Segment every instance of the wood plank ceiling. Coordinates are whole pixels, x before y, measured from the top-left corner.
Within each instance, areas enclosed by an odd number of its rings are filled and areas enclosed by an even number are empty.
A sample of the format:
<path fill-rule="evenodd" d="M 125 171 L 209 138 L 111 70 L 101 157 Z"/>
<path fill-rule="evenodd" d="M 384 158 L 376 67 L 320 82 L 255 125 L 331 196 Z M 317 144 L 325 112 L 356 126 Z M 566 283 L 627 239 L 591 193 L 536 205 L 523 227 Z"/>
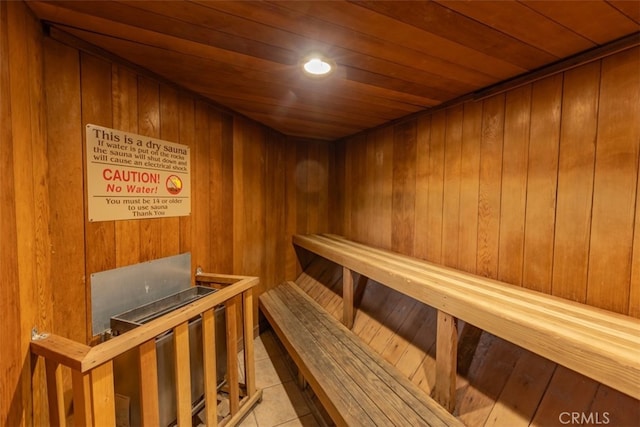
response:
<path fill-rule="evenodd" d="M 52 34 L 59 37 L 75 36 L 220 104 L 288 135 L 329 140 L 334 140 L 449 101 L 624 37 L 638 38 L 640 26 L 640 3 L 636 1 L 595 1 L 269 1 L 264 2 L 242 1 L 54 1 L 29 1 L 29 5 L 38 17 L 50 24 Z M 336 72 L 323 79 L 309 78 L 301 72 L 300 61 L 311 52 L 321 52 L 337 63 Z"/>

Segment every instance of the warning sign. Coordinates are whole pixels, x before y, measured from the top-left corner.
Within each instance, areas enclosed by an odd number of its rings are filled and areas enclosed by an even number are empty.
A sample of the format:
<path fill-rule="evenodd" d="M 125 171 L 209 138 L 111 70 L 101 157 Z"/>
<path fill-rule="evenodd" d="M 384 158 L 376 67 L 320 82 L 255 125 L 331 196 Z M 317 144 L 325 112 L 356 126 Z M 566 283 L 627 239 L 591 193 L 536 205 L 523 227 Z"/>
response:
<path fill-rule="evenodd" d="M 190 193 L 190 150 L 188 146 L 89 124 L 86 130 L 88 213 L 90 221 L 104 221 L 172 217 L 190 215 L 191 208 Z"/>

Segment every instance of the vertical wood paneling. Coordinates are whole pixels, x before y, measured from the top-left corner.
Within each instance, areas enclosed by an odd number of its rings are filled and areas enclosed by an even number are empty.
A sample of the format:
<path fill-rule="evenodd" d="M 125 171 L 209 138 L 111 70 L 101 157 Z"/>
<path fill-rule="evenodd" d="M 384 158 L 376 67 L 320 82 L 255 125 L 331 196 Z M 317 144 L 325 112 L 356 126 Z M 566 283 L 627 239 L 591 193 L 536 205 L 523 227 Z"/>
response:
<path fill-rule="evenodd" d="M 477 245 L 479 182 L 480 158 L 480 146 L 482 127 L 482 102 L 470 102 L 463 105 L 464 109 L 461 162 L 460 195 L 459 242 L 459 254 L 458 258 L 459 268 L 475 274 L 477 262 L 476 251 Z"/>
<path fill-rule="evenodd" d="M 349 151 L 350 155 L 349 159 L 347 177 L 347 182 L 353 183 L 349 210 L 350 214 L 350 228 L 353 238 L 357 240 L 362 240 L 367 231 L 366 225 L 367 221 L 367 212 L 365 211 L 366 189 L 369 184 L 365 180 L 365 163 L 364 165 L 366 140 L 365 136 L 359 135 L 349 142 Z"/>
<path fill-rule="evenodd" d="M 447 111 L 446 126 L 444 170 L 443 203 L 442 252 L 442 264 L 452 267 L 458 267 L 459 243 L 459 233 L 461 168 L 463 112 L 463 106 L 461 105 Z"/>
<path fill-rule="evenodd" d="M 550 293 L 553 258 L 553 247 L 555 223 L 555 203 L 557 183 L 558 153 L 560 130 L 562 83 L 562 74 L 533 83 L 531 107 L 531 121 L 527 186 L 527 197 L 523 281 L 531 289 Z"/>
<path fill-rule="evenodd" d="M 395 126 L 393 150 L 394 155 L 392 197 L 392 237 L 391 246 L 392 250 L 412 256 L 413 248 L 414 231 L 415 191 L 416 180 L 415 169 L 416 147 L 416 121 L 411 121 L 400 125 Z M 366 212 L 361 216 L 366 219 Z"/>
<path fill-rule="evenodd" d="M 81 117 L 81 95 L 79 54 L 76 50 L 55 42 L 50 39 L 44 39 L 44 67 L 52 72 L 44 74 L 45 105 L 48 143 L 47 148 L 49 167 L 47 180 L 49 191 L 49 203 L 51 215 L 50 228 L 50 260 L 52 267 L 49 280 L 52 288 L 52 303 L 54 307 L 52 319 L 53 331 L 58 334 L 84 343 L 87 335 L 85 324 L 87 317 L 85 286 L 85 257 L 77 255 L 85 253 L 85 220 L 70 221 L 70 218 L 84 218 L 83 158 L 83 131 Z M 65 380 L 68 387 L 68 376 L 64 376 Z"/>
<path fill-rule="evenodd" d="M 590 234 L 597 124 L 598 98 L 600 79 L 600 61 L 564 73 L 562 120 L 560 139 L 555 231 L 553 277 L 552 281 L 552 293 L 558 296 L 585 303 Z"/>
<path fill-rule="evenodd" d="M 8 76 L 10 83 L 9 94 L 13 163 L 13 177 L 9 180 L 15 187 L 15 223 L 17 239 L 15 249 L 17 257 L 18 284 L 30 284 L 19 288 L 19 304 L 21 312 L 19 328 L 21 383 L 17 384 L 23 397 L 31 395 L 33 399 L 21 399 L 22 419 L 26 424 L 46 422 L 46 394 L 43 389 L 31 389 L 29 381 L 42 382 L 44 377 L 43 366 L 28 357 L 30 332 L 35 326 L 44 329 L 51 327 L 52 308 L 51 303 L 50 272 L 49 203 L 46 183 L 47 163 L 47 147 L 44 135 L 43 88 L 43 77 L 40 71 L 43 65 L 42 38 L 37 21 L 23 3 L 11 2 L 7 7 L 7 40 Z"/>
<path fill-rule="evenodd" d="M 501 94 L 484 101 L 482 121 L 482 129 L 480 159 L 480 174 L 478 212 L 477 269 L 477 273 L 483 276 L 493 278 L 497 277 L 498 262 L 501 189 L 501 181 L 505 102 L 505 95 Z"/>
<path fill-rule="evenodd" d="M 159 88 L 159 138 L 172 142 L 180 143 L 179 136 L 179 108 L 178 95 L 177 91 L 173 88 L 163 84 Z M 180 217 L 172 217 L 158 219 L 159 227 L 161 230 L 160 257 L 165 257 L 179 254 L 180 242 L 179 235 L 180 225 Z"/>
<path fill-rule="evenodd" d="M 211 271 L 222 271 L 232 269 L 231 260 L 225 254 L 229 253 L 226 249 L 227 242 L 225 229 L 229 228 L 225 211 L 232 208 L 233 203 L 226 199 L 227 192 L 224 185 L 229 183 L 226 179 L 225 173 L 232 170 L 227 171 L 222 167 L 224 155 L 223 123 L 221 114 L 209 109 L 207 121 L 209 125 L 207 139 L 206 139 L 209 151 L 208 158 L 196 160 L 200 163 L 207 161 L 209 174 L 206 182 L 199 182 L 199 191 L 209 192 L 209 204 L 208 209 L 210 224 L 208 239 L 211 245 L 210 249 Z M 227 161 L 232 162 L 230 156 Z"/>
<path fill-rule="evenodd" d="M 308 221 L 305 212 L 308 206 L 308 180 L 309 176 L 307 159 L 309 154 L 309 148 L 307 143 L 301 143 L 296 146 L 294 150 L 296 157 L 293 165 L 295 173 L 294 178 L 296 197 L 295 199 L 296 203 L 296 230 L 300 231 L 304 233 L 308 233 Z"/>
<path fill-rule="evenodd" d="M 194 224 L 194 201 L 197 188 L 195 178 L 197 167 L 196 157 L 195 118 L 195 103 L 194 99 L 184 93 L 180 93 L 178 101 L 179 105 L 179 137 L 180 143 L 190 147 L 191 155 L 191 165 L 190 188 L 192 188 L 191 209 L 191 214 L 188 216 L 180 217 L 180 253 L 191 252 L 193 245 L 193 237 L 191 231 Z M 197 265 L 199 261 L 192 255 L 192 266 L 191 271 L 195 271 Z"/>
<path fill-rule="evenodd" d="M 22 344 L 20 326 L 22 320 L 20 310 L 20 281 L 16 249 L 17 245 L 16 210 L 15 212 L 16 196 L 14 184 L 13 139 L 12 125 L 10 67 L 9 61 L 5 60 L 9 55 L 8 14 L 8 3 L 3 1 L 0 5 L 0 76 L 0 219 L 0 233 L 4 242 L 0 247 L 0 271 L 2 275 L 2 286 L 0 286 L 0 311 L 2 318 L 0 325 L 0 340 L 3 344 L 0 348 L 0 373 L 2 377 L 2 387 L 0 387 L 0 425 L 21 425 L 25 403 L 29 399 L 23 393 L 20 381 L 21 375 L 21 365 L 24 357 L 21 351 Z"/>
<path fill-rule="evenodd" d="M 111 64 L 88 54 L 81 53 L 81 92 L 82 128 L 83 142 L 85 134 L 85 125 L 92 124 L 108 127 L 112 127 L 112 92 L 111 85 L 112 79 Z M 116 268 L 115 243 L 115 229 L 114 222 L 87 222 L 85 230 L 85 258 L 87 274 Z M 86 291 L 87 318 L 86 322 L 87 338 L 91 336 L 91 314 L 90 310 L 91 304 L 90 285 L 88 285 Z M 85 142 L 81 150 L 85 151 Z M 87 156 L 83 156 L 85 163 Z"/>
<path fill-rule="evenodd" d="M 229 242 L 235 239 L 233 226 L 234 218 L 233 187 L 233 170 L 234 166 L 233 157 L 233 149 L 234 121 L 233 117 L 226 115 L 221 115 L 222 125 L 221 143 L 222 143 L 221 157 L 215 160 L 217 163 L 216 167 L 220 169 L 221 173 L 221 184 L 222 192 L 219 204 L 221 210 L 219 216 L 215 220 L 221 224 L 219 232 L 216 238 L 216 259 L 218 260 L 216 266 L 219 270 L 212 271 L 233 271 L 234 259 L 233 245 L 229 245 Z"/>
<path fill-rule="evenodd" d="M 427 203 L 428 203 L 426 220 L 427 224 L 426 245 L 428 261 L 439 263 L 442 261 L 442 232 L 443 212 L 444 170 L 446 127 L 446 112 L 441 111 L 434 114 L 431 121 L 431 130 L 429 150 L 429 170 L 428 174 L 429 178 Z"/>
<path fill-rule="evenodd" d="M 295 150 L 287 139 L 286 141 L 289 147 L 284 153 L 284 158 L 286 166 L 285 171 L 284 185 L 285 189 L 285 202 L 284 207 L 285 211 L 286 243 L 287 250 L 285 256 L 285 265 L 286 277 L 291 280 L 298 276 L 302 270 L 298 262 L 295 250 L 291 242 L 291 236 L 295 234 L 297 230 L 297 208 L 296 197 L 297 193 L 296 174 L 296 148 Z M 346 216 L 346 200 L 343 194 L 343 210 L 336 213 L 336 215 Z M 343 223 L 343 218 L 340 218 L 338 222 Z"/>
<path fill-rule="evenodd" d="M 199 100 L 195 104 L 194 116 L 195 135 L 195 148 L 192 154 L 194 164 L 191 171 L 195 185 L 192 192 L 192 214 L 193 221 L 191 231 L 191 244 L 192 258 L 196 259 L 196 264 L 206 271 L 212 271 L 213 260 L 210 256 L 211 252 L 211 242 L 210 221 L 197 219 L 202 218 L 208 218 L 210 203 L 210 194 L 208 190 L 210 171 L 210 146 L 208 142 L 209 133 L 208 106 Z"/>
<path fill-rule="evenodd" d="M 21 372 L 21 382 L 13 384 L 9 389 L 17 395 L 9 410 L 16 422 L 42 424 L 48 420 L 45 387 L 31 388 L 31 382 L 39 385 L 44 382 L 44 365 L 28 357 L 31 328 L 50 329 L 53 325 L 52 288 L 49 280 L 51 272 L 49 191 L 47 184 L 48 165 L 44 95 L 42 36 L 39 23 L 23 3 L 8 3 L 3 15 L 3 53 L 7 59 L 7 69 L 3 72 L 7 87 L 2 96 L 8 99 L 4 113 L 11 122 L 10 129 L 12 165 L 5 165 L 13 173 L 8 182 L 14 186 L 12 203 L 8 206 L 13 212 L 8 215 L 9 227 L 16 227 L 8 233 L 8 238 L 16 237 L 14 245 L 7 248 L 15 253 L 17 264 L 7 263 L 10 276 L 17 266 L 17 281 L 6 286 L 16 285 L 20 292 L 13 295 L 10 289 L 7 301 L 0 304 L 0 310 L 13 311 L 3 304 L 17 304 L 21 315 L 6 323 L 16 328 L 18 352 L 8 356 L 9 361 L 17 356 L 15 368 L 8 368 L 11 374 Z M 19 299 L 13 300 L 14 295 Z"/>
<path fill-rule="evenodd" d="M 328 215 L 329 223 L 329 230 L 339 235 L 344 235 L 344 222 L 343 220 L 345 208 L 345 199 L 344 190 L 346 187 L 344 180 L 344 163 L 345 159 L 344 150 L 344 142 L 339 141 L 329 144 L 329 179 L 328 188 L 330 188 L 328 212 L 333 214 Z M 341 188 L 344 191 L 336 191 Z"/>
<path fill-rule="evenodd" d="M 352 153 L 353 140 L 350 140 L 342 145 L 342 149 L 344 166 L 343 181 L 345 185 L 343 193 L 344 201 L 343 224 L 344 235 L 349 238 L 353 238 L 352 223 L 351 217 L 352 215 L 352 211 L 353 195 L 355 184 L 353 180 L 352 165 L 353 154 Z"/>
<path fill-rule="evenodd" d="M 182 252 L 191 252 L 193 263 L 209 271 L 259 275 L 265 288 L 295 275 L 295 259 L 290 242 L 291 233 L 329 231 L 331 204 L 328 175 L 336 170 L 336 154 L 331 144 L 287 138 L 252 121 L 221 111 L 189 93 L 121 65 L 42 36 L 40 25 L 23 2 L 3 2 L 0 6 L 0 27 L 2 134 L 0 153 L 2 185 L 2 283 L 0 298 L 2 354 L 3 387 L 0 396 L 1 423 L 11 425 L 32 424 L 47 424 L 42 371 L 27 355 L 31 328 L 35 326 L 83 342 L 91 341 L 91 311 L 90 278 L 93 273 Z M 189 217 L 123 221 L 89 222 L 86 216 L 85 178 L 85 125 L 90 123 L 176 142 L 191 146 L 192 213 Z M 300 163 L 306 175 L 298 192 L 288 174 Z M 268 156 L 276 162 L 265 167 L 266 146 L 275 143 Z M 293 260 L 293 270 L 280 263 L 281 259 Z M 265 231 L 266 218 L 272 220 L 273 228 Z M 266 240 L 279 242 L 266 250 Z M 290 157 L 289 152 L 301 154 L 299 159 Z M 267 182 L 271 182 L 271 192 L 266 191 Z"/>
<path fill-rule="evenodd" d="M 138 134 L 138 84 L 136 75 L 122 66 L 114 65 L 112 69 L 113 125 L 116 129 Z M 140 227 L 141 221 L 137 220 L 115 221 L 116 266 L 123 266 L 131 265 L 141 261 L 140 249 Z"/>
<path fill-rule="evenodd" d="M 138 79 L 138 126 L 139 134 L 154 138 L 160 138 L 160 115 L 159 84 L 155 81 L 142 77 Z M 163 257 L 162 248 L 162 242 L 163 230 L 162 223 L 163 219 L 155 218 L 140 221 L 140 249 L 141 261 L 147 261 Z"/>
<path fill-rule="evenodd" d="M 375 143 L 376 147 L 375 153 L 376 171 L 375 175 L 376 179 L 376 191 L 374 209 L 381 214 L 374 218 L 379 247 L 389 249 L 392 245 L 392 217 L 393 201 L 392 197 L 393 185 L 393 159 L 394 155 L 393 130 L 392 126 L 376 131 Z"/>
<path fill-rule="evenodd" d="M 522 284 L 525 215 L 527 188 L 527 166 L 529 143 L 530 109 L 531 103 L 531 86 L 527 85 L 506 94 L 503 158 L 500 225 L 498 279 L 504 281 L 518 285 Z"/>
<path fill-rule="evenodd" d="M 587 303 L 615 311 L 626 313 L 629 307 L 631 264 L 631 248 L 633 236 L 633 227 L 638 175 L 637 171 L 640 148 L 640 102 L 640 75 L 637 71 L 640 48 L 634 48 L 613 57 L 603 59 L 602 63 L 594 187 L 587 295 Z"/>
<path fill-rule="evenodd" d="M 267 213 L 265 228 L 266 232 L 265 249 L 267 256 L 273 256 L 284 260 L 287 245 L 286 214 L 280 215 L 270 215 L 269 212 L 277 212 L 279 208 L 286 205 L 286 184 L 284 140 L 270 131 L 266 148 L 266 157 L 265 161 L 266 177 L 266 189 L 265 208 Z M 286 262 L 276 262 L 274 263 L 266 263 L 265 270 L 265 283 L 273 283 L 279 278 L 285 277 Z"/>
<path fill-rule="evenodd" d="M 414 255 L 419 258 L 424 259 L 428 259 L 428 207 L 430 160 L 431 115 L 425 115 L 417 118 L 416 167 L 416 189 L 415 212 L 415 232 L 416 236 L 414 240 Z"/>
<path fill-rule="evenodd" d="M 635 220 L 635 230 L 634 234 L 631 278 L 630 288 L 629 309 L 628 315 L 636 317 L 640 317 L 640 165 L 639 163 L 638 172 L 638 178 L 636 186 L 636 200 L 635 211 L 636 215 Z"/>
<path fill-rule="evenodd" d="M 329 218 L 326 213 L 329 209 L 329 201 L 330 195 L 328 189 L 330 185 L 329 175 L 330 171 L 330 144 L 320 141 L 314 141 L 316 148 L 316 156 L 315 158 L 319 179 L 316 183 L 317 187 L 313 190 L 317 193 L 317 205 L 310 207 L 310 211 L 313 211 L 318 218 L 318 223 L 316 232 L 328 232 L 330 224 Z"/>
<path fill-rule="evenodd" d="M 239 274 L 256 275 L 264 278 L 265 216 L 265 188 L 264 177 L 265 149 L 263 135 L 263 128 L 245 119 L 238 118 L 234 120 L 233 162 L 234 166 L 233 172 L 234 248 L 234 273 Z M 261 283 L 259 288 L 263 288 L 265 284 Z"/>
<path fill-rule="evenodd" d="M 307 157 L 304 161 L 307 176 L 306 179 L 307 186 L 305 191 L 306 195 L 306 230 L 317 230 L 320 228 L 319 224 L 320 220 L 319 213 L 317 210 L 311 208 L 319 205 L 319 194 L 320 182 L 326 178 L 322 176 L 324 171 L 319 167 L 319 147 L 317 142 L 307 142 Z"/>
<path fill-rule="evenodd" d="M 364 160 L 365 169 L 364 182 L 368 183 L 365 189 L 363 201 L 365 211 L 375 211 L 377 203 L 377 199 L 381 193 L 380 192 L 379 184 L 376 174 L 376 169 L 377 165 L 375 159 L 377 146 L 376 141 L 377 136 L 375 132 L 367 133 Z M 374 245 L 379 246 L 378 241 L 380 234 L 374 231 L 375 226 L 380 217 L 368 218 L 368 226 L 364 230 L 363 240 L 369 242 Z"/>
<path fill-rule="evenodd" d="M 478 101 L 470 101 L 452 109 L 421 115 L 399 124 L 393 124 L 360 134 L 341 143 L 344 151 L 342 173 L 344 185 L 339 190 L 349 202 L 344 209 L 345 217 L 339 226 L 349 238 L 373 244 L 383 241 L 371 230 L 381 230 L 380 236 L 386 235 L 384 224 L 391 224 L 395 248 L 409 254 L 411 250 L 401 247 L 402 219 L 414 215 L 413 252 L 414 256 L 555 295 L 636 316 L 640 315 L 640 276 L 638 240 L 638 154 L 640 142 L 640 123 L 637 119 L 640 56 L 635 48 Z M 380 141 L 392 142 L 394 176 L 381 180 L 370 163 L 379 159 L 372 155 Z M 399 178 L 407 169 L 415 176 L 415 193 L 413 207 L 400 204 Z M 397 129 L 416 122 L 415 161 L 408 160 L 400 151 L 414 143 Z M 394 206 L 391 214 L 380 209 L 381 199 L 390 199 Z M 393 195 L 380 195 L 390 184 L 395 188 Z"/>

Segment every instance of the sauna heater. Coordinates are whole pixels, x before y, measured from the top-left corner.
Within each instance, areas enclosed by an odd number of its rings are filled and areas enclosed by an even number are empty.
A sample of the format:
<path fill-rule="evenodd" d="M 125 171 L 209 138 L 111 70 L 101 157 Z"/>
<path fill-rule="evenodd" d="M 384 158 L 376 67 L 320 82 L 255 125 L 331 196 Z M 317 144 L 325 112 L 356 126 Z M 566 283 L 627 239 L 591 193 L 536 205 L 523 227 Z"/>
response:
<path fill-rule="evenodd" d="M 190 253 L 169 257 L 91 274 L 92 322 L 93 334 L 101 336 L 103 340 L 126 333 L 161 316 L 195 301 L 217 290 L 209 287 L 192 286 Z M 118 427 L 141 426 L 140 395 L 140 374 L 137 348 L 114 359 L 114 382 L 116 397 L 116 418 Z M 176 423 L 176 398 L 174 372 L 173 332 L 169 331 L 156 338 L 160 426 L 170 426 Z M 204 402 L 202 325 L 200 315 L 188 321 L 191 379 L 192 414 L 196 414 L 203 408 Z M 218 389 L 222 386 L 226 372 L 226 321 L 224 305 L 214 308 L 217 383 Z"/>
<path fill-rule="evenodd" d="M 194 301 L 216 290 L 211 288 L 196 286 L 111 317 L 111 332 L 114 337 L 124 333 Z M 176 399 L 174 373 L 173 332 L 170 331 L 156 338 L 160 422 L 161 426 L 168 426 L 176 422 Z M 140 388 L 138 357 L 138 349 L 133 349 L 114 360 L 115 393 L 128 402 L 129 412 L 129 425 L 134 426 L 141 425 L 139 396 Z M 201 317 L 197 316 L 189 322 L 189 350 L 190 358 L 192 409 L 194 414 L 203 408 L 204 383 L 202 335 Z M 215 308 L 215 334 L 217 385 L 222 385 L 226 371 L 226 325 L 223 306 Z"/>

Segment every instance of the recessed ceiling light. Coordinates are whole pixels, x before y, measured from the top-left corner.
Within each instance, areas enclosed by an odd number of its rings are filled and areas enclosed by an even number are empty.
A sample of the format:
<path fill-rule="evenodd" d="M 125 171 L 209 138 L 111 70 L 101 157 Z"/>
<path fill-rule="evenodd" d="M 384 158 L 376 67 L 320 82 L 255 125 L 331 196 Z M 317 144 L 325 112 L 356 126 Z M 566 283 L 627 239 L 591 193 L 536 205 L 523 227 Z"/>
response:
<path fill-rule="evenodd" d="M 303 68 L 305 71 L 307 73 L 314 76 L 323 76 L 329 74 L 334 68 L 330 61 L 320 56 L 312 56 L 307 58 L 303 62 Z"/>

